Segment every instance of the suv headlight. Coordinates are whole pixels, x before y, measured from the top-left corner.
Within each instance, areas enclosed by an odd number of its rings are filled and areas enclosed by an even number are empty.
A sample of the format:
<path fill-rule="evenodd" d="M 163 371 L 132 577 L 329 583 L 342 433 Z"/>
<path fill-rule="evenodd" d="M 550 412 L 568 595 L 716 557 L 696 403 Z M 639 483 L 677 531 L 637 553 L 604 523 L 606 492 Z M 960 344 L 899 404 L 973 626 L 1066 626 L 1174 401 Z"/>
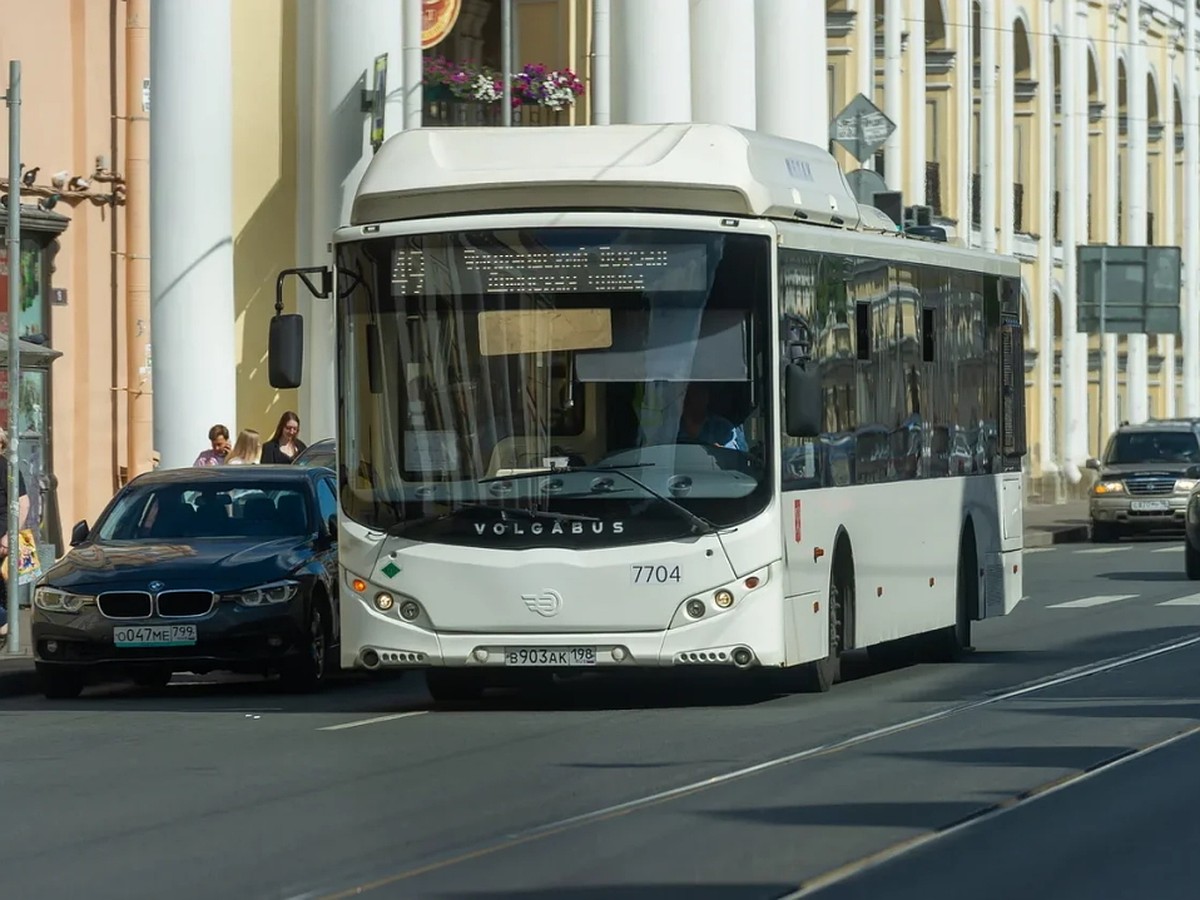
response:
<path fill-rule="evenodd" d="M 1125 489 L 1122 481 L 1103 481 L 1097 483 L 1093 488 L 1093 494 L 1100 495 L 1118 493 L 1124 493 Z"/>
<path fill-rule="evenodd" d="M 286 603 L 295 597 L 299 590 L 299 583 L 292 581 L 281 581 L 238 592 L 234 592 L 221 595 L 221 600 L 232 601 L 244 606 L 251 607 L 274 605 Z"/>
<path fill-rule="evenodd" d="M 1193 479 L 1178 479 L 1175 484 L 1175 492 L 1190 492 L 1197 486 L 1197 480 Z"/>
<path fill-rule="evenodd" d="M 44 611 L 71 613 L 77 613 L 85 606 L 94 601 L 94 596 L 76 594 L 48 587 L 36 587 L 33 594 L 33 604 Z"/>

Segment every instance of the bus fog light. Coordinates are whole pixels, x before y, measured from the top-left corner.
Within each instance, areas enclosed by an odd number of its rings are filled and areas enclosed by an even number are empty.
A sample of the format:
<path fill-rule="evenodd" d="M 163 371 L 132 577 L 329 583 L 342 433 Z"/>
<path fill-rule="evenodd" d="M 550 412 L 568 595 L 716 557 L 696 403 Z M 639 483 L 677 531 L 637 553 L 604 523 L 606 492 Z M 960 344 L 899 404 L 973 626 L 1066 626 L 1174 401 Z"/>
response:
<path fill-rule="evenodd" d="M 401 617 L 409 621 L 415 620 L 420 614 L 420 607 L 415 601 L 407 600 L 400 605 L 399 610 Z"/>
<path fill-rule="evenodd" d="M 734 597 L 730 591 L 722 589 L 714 593 L 714 601 L 719 608 L 726 609 L 733 605 Z"/>
<path fill-rule="evenodd" d="M 480 663 L 486 663 L 489 657 L 489 651 L 485 648 L 476 648 L 473 652 L 473 656 L 476 661 Z"/>
<path fill-rule="evenodd" d="M 686 611 L 689 616 L 695 619 L 701 618 L 705 612 L 705 604 L 700 599 L 692 599 L 687 602 L 686 607 Z"/>
<path fill-rule="evenodd" d="M 385 612 L 391 609 L 394 604 L 394 598 L 389 594 L 385 592 L 381 592 L 374 597 L 374 604 L 379 611 Z"/>

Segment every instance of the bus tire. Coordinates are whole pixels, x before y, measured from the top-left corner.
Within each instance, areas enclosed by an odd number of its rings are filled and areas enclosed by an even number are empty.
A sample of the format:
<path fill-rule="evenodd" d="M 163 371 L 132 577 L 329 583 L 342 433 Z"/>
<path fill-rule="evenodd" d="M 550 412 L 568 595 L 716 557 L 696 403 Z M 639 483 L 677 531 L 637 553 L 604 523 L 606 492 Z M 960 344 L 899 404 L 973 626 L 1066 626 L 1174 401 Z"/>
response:
<path fill-rule="evenodd" d="M 979 578 L 978 555 L 973 526 L 968 522 L 961 537 L 956 580 L 956 624 L 928 634 L 928 659 L 933 662 L 952 662 L 960 659 L 971 650 L 971 623 L 979 608 Z"/>
<path fill-rule="evenodd" d="M 427 689 L 433 700 L 438 703 L 470 702 L 478 699 L 482 696 L 485 686 L 484 679 L 478 670 L 454 667 L 434 667 L 426 670 L 426 681 Z"/>
<path fill-rule="evenodd" d="M 846 624 L 853 610 L 853 591 L 852 564 L 844 538 L 838 542 L 831 569 L 828 602 L 829 653 L 826 658 L 805 664 L 800 677 L 802 689 L 811 692 L 827 692 L 841 677 L 841 654 L 845 647 Z"/>

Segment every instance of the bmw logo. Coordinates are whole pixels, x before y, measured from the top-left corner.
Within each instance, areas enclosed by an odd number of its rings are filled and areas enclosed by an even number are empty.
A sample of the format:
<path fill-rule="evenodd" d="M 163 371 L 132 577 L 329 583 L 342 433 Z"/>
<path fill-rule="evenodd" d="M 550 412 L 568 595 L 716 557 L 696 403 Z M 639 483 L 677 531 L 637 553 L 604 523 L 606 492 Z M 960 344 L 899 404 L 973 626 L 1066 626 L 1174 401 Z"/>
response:
<path fill-rule="evenodd" d="M 158 581 L 153 581 L 149 583 L 149 589 L 156 592 L 162 590 L 165 586 L 164 582 Z"/>

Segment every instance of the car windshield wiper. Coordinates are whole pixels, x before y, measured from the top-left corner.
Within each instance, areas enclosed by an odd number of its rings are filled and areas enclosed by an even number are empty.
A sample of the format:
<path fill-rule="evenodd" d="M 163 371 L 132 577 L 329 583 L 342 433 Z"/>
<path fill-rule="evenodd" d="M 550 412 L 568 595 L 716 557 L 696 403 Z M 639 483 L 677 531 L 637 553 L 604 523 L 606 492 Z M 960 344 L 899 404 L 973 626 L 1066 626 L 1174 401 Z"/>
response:
<path fill-rule="evenodd" d="M 411 528 L 431 524 L 453 518 L 464 512 L 486 511 L 495 514 L 502 522 L 514 518 L 527 521 L 545 519 L 562 522 L 569 521 L 592 522 L 601 521 L 598 517 L 555 512 L 546 510 L 533 510 L 522 508 L 500 507 L 475 502 L 462 502 L 449 511 L 399 522 L 389 526 L 386 533 L 393 536 L 398 535 Z"/>
<path fill-rule="evenodd" d="M 477 484 L 483 484 L 500 481 L 515 480 L 565 473 L 597 473 L 612 472 L 636 485 L 652 497 L 662 502 L 687 519 L 692 526 L 692 532 L 698 535 L 719 533 L 722 529 L 714 523 L 688 509 L 674 500 L 658 492 L 624 470 L 654 467 L 656 463 L 627 463 L 626 464 L 562 467 L 555 469 L 519 473 L 509 476 L 494 476 L 479 480 Z"/>

